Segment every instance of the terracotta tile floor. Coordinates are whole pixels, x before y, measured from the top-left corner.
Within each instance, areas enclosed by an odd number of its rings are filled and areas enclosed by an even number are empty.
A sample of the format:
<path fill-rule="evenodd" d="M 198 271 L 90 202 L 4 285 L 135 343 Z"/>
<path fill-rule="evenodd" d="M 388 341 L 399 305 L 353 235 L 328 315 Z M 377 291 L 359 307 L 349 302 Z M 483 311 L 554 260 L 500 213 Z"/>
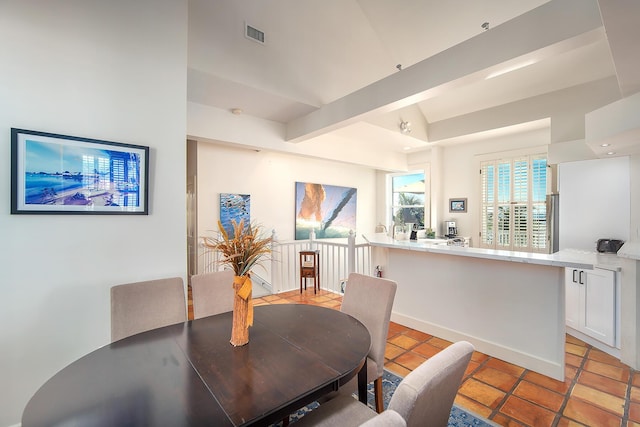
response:
<path fill-rule="evenodd" d="M 607 426 L 640 427 L 640 372 L 634 371 L 616 359 L 567 334 L 565 380 L 561 382 L 478 352 L 474 353 L 456 398 L 456 403 L 503 426 L 530 426 L 534 427 L 557 426 L 564 427 L 587 426 Z M 450 344 L 450 342 L 403 326 L 392 322 L 389 329 L 386 351 L 385 368 L 403 377 L 422 362 Z M 322 290 L 315 296 L 311 288 L 300 295 L 298 290 L 254 299 L 254 305 L 290 303 L 312 304 L 339 309 L 342 296 Z M 190 303 L 189 314 L 192 319 L 192 309 Z"/>

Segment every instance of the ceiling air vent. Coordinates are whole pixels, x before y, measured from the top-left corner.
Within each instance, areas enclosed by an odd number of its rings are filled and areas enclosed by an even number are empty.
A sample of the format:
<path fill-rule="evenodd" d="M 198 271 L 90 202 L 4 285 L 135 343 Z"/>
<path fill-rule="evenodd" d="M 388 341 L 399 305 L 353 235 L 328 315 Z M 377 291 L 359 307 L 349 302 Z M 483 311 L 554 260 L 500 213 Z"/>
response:
<path fill-rule="evenodd" d="M 245 36 L 250 39 L 259 43 L 264 44 L 265 42 L 265 33 L 253 27 L 248 24 L 245 24 Z"/>

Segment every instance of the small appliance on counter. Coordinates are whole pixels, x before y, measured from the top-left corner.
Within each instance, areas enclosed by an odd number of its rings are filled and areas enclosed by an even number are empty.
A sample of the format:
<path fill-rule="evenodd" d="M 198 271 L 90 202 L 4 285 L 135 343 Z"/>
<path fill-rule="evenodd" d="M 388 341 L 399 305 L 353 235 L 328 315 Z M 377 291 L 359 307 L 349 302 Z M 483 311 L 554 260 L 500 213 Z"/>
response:
<path fill-rule="evenodd" d="M 447 246 L 449 246 L 470 247 L 470 243 L 471 239 L 470 237 L 455 237 L 447 240 Z"/>
<path fill-rule="evenodd" d="M 443 235 L 448 238 L 452 238 L 456 237 L 458 232 L 457 229 L 456 222 L 454 221 L 445 221 L 444 224 L 444 230 Z"/>
<path fill-rule="evenodd" d="M 410 236 L 410 240 L 415 241 L 417 241 L 418 237 L 417 238 L 418 230 L 418 224 L 413 224 L 411 229 Z"/>
<path fill-rule="evenodd" d="M 612 239 L 599 239 L 596 246 L 597 252 L 602 253 L 606 253 L 613 254 L 617 253 L 624 243 L 624 240 Z"/>

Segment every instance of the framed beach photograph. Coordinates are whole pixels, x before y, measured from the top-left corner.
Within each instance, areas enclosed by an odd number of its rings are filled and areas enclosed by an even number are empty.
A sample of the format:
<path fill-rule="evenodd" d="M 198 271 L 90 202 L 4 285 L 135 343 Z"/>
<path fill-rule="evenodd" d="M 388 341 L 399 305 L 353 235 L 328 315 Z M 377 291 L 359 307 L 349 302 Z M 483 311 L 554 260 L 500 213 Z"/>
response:
<path fill-rule="evenodd" d="M 451 198 L 453 199 L 449 199 L 449 212 L 466 212 L 467 210 L 467 199 L 465 198 L 459 198 L 455 199 Z"/>
<path fill-rule="evenodd" d="M 12 128 L 11 135 L 11 214 L 148 214 L 149 147 L 136 145 Z"/>
<path fill-rule="evenodd" d="M 295 187 L 296 194 L 295 199 L 296 210 L 295 229 L 295 240 L 309 239 L 310 230 L 314 230 L 316 238 L 341 238 L 348 237 L 351 230 L 356 231 L 357 188 L 304 182 L 296 182 Z"/>

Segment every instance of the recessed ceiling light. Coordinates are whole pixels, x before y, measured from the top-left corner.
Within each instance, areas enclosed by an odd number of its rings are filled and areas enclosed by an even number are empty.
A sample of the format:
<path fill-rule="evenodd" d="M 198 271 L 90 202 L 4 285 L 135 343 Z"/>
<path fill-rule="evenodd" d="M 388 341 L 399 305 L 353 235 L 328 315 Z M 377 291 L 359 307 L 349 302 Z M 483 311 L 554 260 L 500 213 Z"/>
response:
<path fill-rule="evenodd" d="M 605 154 L 609 155 L 612 155 L 617 154 L 613 151 L 610 151 Z"/>
<path fill-rule="evenodd" d="M 611 145 L 610 143 L 603 143 L 599 146 L 603 147 L 607 147 Z"/>
<path fill-rule="evenodd" d="M 403 151 L 404 149 L 406 151 L 411 149 L 411 147 L 407 146 L 403 147 Z"/>
<path fill-rule="evenodd" d="M 237 115 L 239 115 L 243 113 L 243 110 L 240 108 L 232 108 L 231 110 L 232 114 Z"/>

